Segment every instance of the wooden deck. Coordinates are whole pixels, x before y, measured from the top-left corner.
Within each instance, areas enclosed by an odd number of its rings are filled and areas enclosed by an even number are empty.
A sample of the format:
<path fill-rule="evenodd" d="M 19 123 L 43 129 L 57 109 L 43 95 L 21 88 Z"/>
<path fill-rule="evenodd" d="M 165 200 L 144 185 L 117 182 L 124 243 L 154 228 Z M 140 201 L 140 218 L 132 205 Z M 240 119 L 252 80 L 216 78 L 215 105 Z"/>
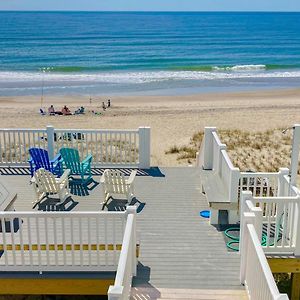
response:
<path fill-rule="evenodd" d="M 245 288 L 239 284 L 239 257 L 237 253 L 228 252 L 221 232 L 209 224 L 208 219 L 204 219 L 199 216 L 200 211 L 208 208 L 207 201 L 201 193 L 200 178 L 200 171 L 195 168 L 185 168 L 153 168 L 146 172 L 140 170 L 135 181 L 135 192 L 137 200 L 136 204 L 139 210 L 137 225 L 140 250 L 138 273 L 133 282 L 133 288 L 156 289 L 194 289 L 217 290 L 242 290 Z M 73 186 L 72 191 L 75 195 L 71 196 L 73 200 L 61 207 L 66 210 L 92 211 L 100 210 L 103 197 L 100 184 L 90 185 L 90 189 L 84 189 L 79 186 Z M 15 188 L 18 194 L 18 198 L 15 204 L 15 209 L 21 211 L 32 210 L 33 190 L 29 183 L 29 175 L 5 175 L 5 179 Z M 114 201 L 109 205 L 109 209 L 123 209 L 125 204 L 121 201 Z M 48 210 L 56 208 L 49 203 L 45 205 L 40 205 L 40 209 Z M 95 182 L 99 183 L 101 171 L 94 171 L 99 175 L 94 175 Z M 9 173 L 14 174 L 14 170 Z"/>

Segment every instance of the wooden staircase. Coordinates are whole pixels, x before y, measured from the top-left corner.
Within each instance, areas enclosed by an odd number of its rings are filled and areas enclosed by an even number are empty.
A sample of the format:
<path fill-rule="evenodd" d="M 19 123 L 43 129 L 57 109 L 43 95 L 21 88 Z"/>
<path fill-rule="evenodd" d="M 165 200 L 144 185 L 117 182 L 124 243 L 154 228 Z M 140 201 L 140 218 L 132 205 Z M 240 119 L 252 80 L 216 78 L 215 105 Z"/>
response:
<path fill-rule="evenodd" d="M 248 298 L 245 290 L 226 290 L 192 289 L 170 289 L 164 288 L 158 289 L 153 287 L 145 288 L 135 287 L 131 289 L 131 300 L 172 300 L 206 300 L 248 300 Z"/>

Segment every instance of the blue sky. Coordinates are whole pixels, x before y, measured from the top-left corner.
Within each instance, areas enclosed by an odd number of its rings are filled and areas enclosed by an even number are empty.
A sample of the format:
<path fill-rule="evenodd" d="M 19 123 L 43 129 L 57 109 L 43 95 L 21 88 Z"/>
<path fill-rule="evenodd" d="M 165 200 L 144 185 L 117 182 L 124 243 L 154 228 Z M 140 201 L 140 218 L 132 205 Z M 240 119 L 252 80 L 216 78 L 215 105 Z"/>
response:
<path fill-rule="evenodd" d="M 0 0 L 0 10 L 101 10 L 114 10 L 121 11 L 125 10 L 146 11 L 300 11 L 300 0 L 108 0 L 27 0 Z"/>

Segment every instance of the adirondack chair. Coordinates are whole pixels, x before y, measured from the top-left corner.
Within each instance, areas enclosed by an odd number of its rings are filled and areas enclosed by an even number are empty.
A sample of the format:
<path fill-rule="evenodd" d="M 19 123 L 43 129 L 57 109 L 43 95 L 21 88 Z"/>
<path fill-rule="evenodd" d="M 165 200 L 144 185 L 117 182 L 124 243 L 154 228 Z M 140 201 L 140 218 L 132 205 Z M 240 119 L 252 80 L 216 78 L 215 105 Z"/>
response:
<path fill-rule="evenodd" d="M 91 169 L 92 155 L 88 155 L 83 161 L 80 160 L 79 151 L 75 149 L 71 148 L 62 148 L 61 147 L 60 152 L 62 158 L 63 164 L 65 168 L 70 169 L 70 172 L 71 176 L 74 175 L 79 175 L 81 180 L 81 184 L 85 184 L 92 178 Z"/>
<path fill-rule="evenodd" d="M 43 168 L 51 172 L 56 175 L 61 175 L 62 173 L 62 167 L 60 161 L 61 156 L 59 154 L 52 160 L 49 159 L 49 156 L 47 151 L 41 148 L 30 148 L 29 151 L 31 157 L 28 161 L 30 164 L 30 169 L 31 177 L 33 176 L 34 172 L 41 168 Z"/>
<path fill-rule="evenodd" d="M 40 168 L 35 172 L 33 178 L 32 176 L 31 182 L 33 185 L 36 195 L 36 201 L 33 202 L 33 208 L 41 201 L 46 197 L 57 194 L 62 203 L 70 194 L 69 189 L 69 184 L 68 177 L 70 173 L 70 170 L 65 170 L 63 174 L 60 178 L 56 178 L 52 173 L 48 171 L 43 168 Z"/>
<path fill-rule="evenodd" d="M 133 198 L 134 196 L 134 186 L 133 184 L 137 171 L 135 170 L 132 171 L 128 179 L 126 179 L 121 171 L 117 170 L 110 169 L 106 169 L 101 177 L 100 182 L 103 186 L 104 197 L 105 201 L 103 203 L 102 210 L 104 209 L 108 201 L 112 195 L 120 195 L 125 196 L 129 203 Z"/>

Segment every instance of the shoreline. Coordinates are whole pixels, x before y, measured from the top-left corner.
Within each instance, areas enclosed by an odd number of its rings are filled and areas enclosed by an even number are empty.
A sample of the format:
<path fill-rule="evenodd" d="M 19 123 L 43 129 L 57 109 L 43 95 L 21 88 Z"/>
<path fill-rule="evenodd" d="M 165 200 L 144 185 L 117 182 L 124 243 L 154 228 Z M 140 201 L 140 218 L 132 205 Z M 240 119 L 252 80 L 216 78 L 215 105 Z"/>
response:
<path fill-rule="evenodd" d="M 151 164 L 162 166 L 177 166 L 183 163 L 177 161 L 175 155 L 166 155 L 165 151 L 175 145 L 181 146 L 188 143 L 190 139 L 195 132 L 203 130 L 205 126 L 215 126 L 221 129 L 239 129 L 247 131 L 259 131 L 290 126 L 300 122 L 300 89 L 277 90 L 227 93 L 210 93 L 193 95 L 163 96 L 103 96 L 92 99 L 92 104 L 89 103 L 89 97 L 80 95 L 76 96 L 44 96 L 44 108 L 49 107 L 52 103 L 57 111 L 65 104 L 73 111 L 82 105 L 86 108 L 87 113 L 83 115 L 63 116 L 43 116 L 39 115 L 40 101 L 40 96 L 0 97 L 0 116 L 2 128 L 44 128 L 50 124 L 58 128 L 85 128 L 98 129 L 102 128 L 113 129 L 129 128 L 133 129 L 143 126 L 151 126 Z M 102 101 L 106 101 L 111 98 L 112 107 L 103 112 L 101 107 Z M 102 113 L 102 115 L 95 115 L 91 113 L 92 109 Z"/>

